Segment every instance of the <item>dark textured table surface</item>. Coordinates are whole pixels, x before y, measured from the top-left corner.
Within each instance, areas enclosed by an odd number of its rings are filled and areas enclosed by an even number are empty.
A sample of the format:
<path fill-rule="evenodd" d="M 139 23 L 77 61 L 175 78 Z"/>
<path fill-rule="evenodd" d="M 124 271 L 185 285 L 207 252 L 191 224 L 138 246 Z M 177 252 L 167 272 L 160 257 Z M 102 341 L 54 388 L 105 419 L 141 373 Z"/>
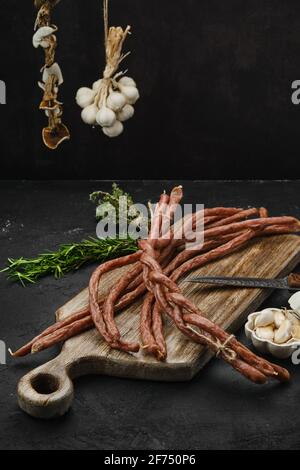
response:
<path fill-rule="evenodd" d="M 249 383 L 221 361 L 214 360 L 189 383 L 154 383 L 98 376 L 81 378 L 76 383 L 76 394 L 73 408 L 66 416 L 48 423 L 28 417 L 17 407 L 16 386 L 20 376 L 58 354 L 57 349 L 17 361 L 7 358 L 7 365 L 0 365 L 0 449 L 103 449 L 107 450 L 148 449 L 154 450 L 235 449 L 291 449 L 300 448 L 299 426 L 300 366 L 293 366 L 288 360 L 284 362 L 292 374 L 293 379 L 290 384 L 282 386 L 274 384 L 256 386 Z M 0 182 L 0 266 L 4 265 L 7 257 L 31 256 L 48 249 L 54 249 L 60 242 L 79 241 L 86 236 L 95 234 L 94 208 L 88 200 L 88 194 L 94 190 L 111 187 L 109 182 L 79 182 Z M 54 311 L 87 285 L 93 266 L 89 266 L 58 281 L 48 277 L 36 285 L 25 288 L 8 282 L 2 273 L 0 279 L 0 339 L 13 348 L 19 346 L 53 321 Z M 300 182 L 185 182 L 185 201 L 203 203 L 207 205 L 266 205 L 272 214 L 291 214 L 300 217 Z M 149 198 L 154 201 L 163 188 L 170 189 L 173 182 L 140 182 L 123 182 L 124 188 L 131 192 L 137 202 L 144 202 Z M 278 291 L 265 304 L 269 306 L 287 306 L 288 292 Z M 238 336 L 248 343 L 241 331 Z"/>

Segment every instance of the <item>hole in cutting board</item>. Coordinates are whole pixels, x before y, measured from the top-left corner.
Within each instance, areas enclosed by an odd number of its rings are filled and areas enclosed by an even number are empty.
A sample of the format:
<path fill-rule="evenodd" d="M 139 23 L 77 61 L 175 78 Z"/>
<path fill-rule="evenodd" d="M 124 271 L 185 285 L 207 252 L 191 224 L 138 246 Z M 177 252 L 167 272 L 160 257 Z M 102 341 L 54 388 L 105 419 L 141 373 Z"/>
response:
<path fill-rule="evenodd" d="M 55 392 L 59 389 L 59 382 L 58 378 L 50 374 L 39 374 L 37 375 L 31 379 L 31 384 L 33 388 L 37 393 L 45 395 L 49 395 Z"/>

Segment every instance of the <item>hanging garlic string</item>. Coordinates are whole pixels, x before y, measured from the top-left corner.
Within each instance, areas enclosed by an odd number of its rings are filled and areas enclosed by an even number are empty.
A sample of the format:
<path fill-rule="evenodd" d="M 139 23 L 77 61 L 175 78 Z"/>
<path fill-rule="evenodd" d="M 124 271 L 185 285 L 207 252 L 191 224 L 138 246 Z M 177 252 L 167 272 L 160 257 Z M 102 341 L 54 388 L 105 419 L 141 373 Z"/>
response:
<path fill-rule="evenodd" d="M 103 0 L 103 9 L 104 27 L 104 38 L 105 50 L 106 52 L 108 36 L 109 22 L 108 4 L 108 0 Z"/>
<path fill-rule="evenodd" d="M 116 137 L 122 133 L 124 128 L 123 123 L 134 115 L 134 110 L 133 106 L 139 98 L 139 93 L 135 82 L 132 78 L 124 76 L 125 72 L 117 72 L 121 63 L 131 52 L 123 54 L 122 51 L 125 40 L 130 33 L 131 27 L 127 26 L 124 30 L 122 27 L 109 27 L 109 5 L 108 0 L 103 0 L 104 40 L 105 54 L 106 62 L 102 78 L 93 84 L 92 89 L 85 87 L 79 89 L 76 98 L 77 103 L 83 110 L 81 116 L 84 122 L 94 126 L 98 124 L 102 127 L 103 133 L 109 137 Z"/>

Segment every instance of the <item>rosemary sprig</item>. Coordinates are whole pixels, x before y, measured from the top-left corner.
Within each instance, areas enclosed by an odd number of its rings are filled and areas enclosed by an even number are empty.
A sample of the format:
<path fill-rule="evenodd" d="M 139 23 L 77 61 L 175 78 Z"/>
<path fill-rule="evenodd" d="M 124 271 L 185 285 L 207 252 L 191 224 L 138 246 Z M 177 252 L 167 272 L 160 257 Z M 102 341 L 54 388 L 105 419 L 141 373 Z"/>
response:
<path fill-rule="evenodd" d="M 102 262 L 129 254 L 137 251 L 137 242 L 132 239 L 100 239 L 90 238 L 79 243 L 60 245 L 57 251 L 51 251 L 41 254 L 37 258 L 27 259 L 22 257 L 18 259 L 8 259 L 8 266 L 0 272 L 7 272 L 9 280 L 18 281 L 25 285 L 29 283 L 35 284 L 40 278 L 51 274 L 58 279 L 68 272 L 79 269 L 84 264 L 95 262 Z"/>

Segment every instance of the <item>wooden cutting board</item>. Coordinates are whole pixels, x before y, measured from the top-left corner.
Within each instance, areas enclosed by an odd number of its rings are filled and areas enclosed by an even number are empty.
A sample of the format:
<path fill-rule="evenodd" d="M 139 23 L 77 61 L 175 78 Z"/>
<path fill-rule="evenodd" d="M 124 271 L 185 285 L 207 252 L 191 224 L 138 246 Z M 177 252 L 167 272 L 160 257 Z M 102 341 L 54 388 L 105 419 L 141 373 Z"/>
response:
<path fill-rule="evenodd" d="M 166 318 L 165 331 L 168 350 L 168 360 L 162 364 L 142 350 L 137 354 L 129 354 L 111 349 L 100 337 L 96 330 L 91 330 L 70 339 L 64 344 L 61 354 L 53 360 L 34 370 L 21 379 L 18 388 L 19 403 L 22 409 L 33 416 L 41 418 L 51 418 L 65 413 L 71 405 L 73 398 L 73 380 L 77 377 L 89 374 L 106 374 L 111 376 L 162 381 L 189 381 L 208 361 L 213 356 L 201 346 L 190 341 L 174 327 L 171 321 Z M 300 262 L 300 237 L 293 235 L 256 239 L 244 249 L 195 271 L 194 274 L 205 275 L 248 276 L 275 278 L 286 275 Z M 228 331 L 234 333 L 242 326 L 248 314 L 256 310 L 259 306 L 270 294 L 270 290 L 230 288 L 202 287 L 196 284 L 187 283 L 183 280 L 179 283 L 185 293 L 204 313 L 208 317 Z M 137 303 L 117 316 L 117 322 L 124 337 L 130 341 L 140 341 L 139 326 L 139 314 L 141 302 Z M 88 291 L 87 288 L 56 312 L 57 320 L 62 320 L 88 304 Z M 104 295 L 128 268 L 122 268 L 106 275 L 100 284 L 100 293 Z"/>

